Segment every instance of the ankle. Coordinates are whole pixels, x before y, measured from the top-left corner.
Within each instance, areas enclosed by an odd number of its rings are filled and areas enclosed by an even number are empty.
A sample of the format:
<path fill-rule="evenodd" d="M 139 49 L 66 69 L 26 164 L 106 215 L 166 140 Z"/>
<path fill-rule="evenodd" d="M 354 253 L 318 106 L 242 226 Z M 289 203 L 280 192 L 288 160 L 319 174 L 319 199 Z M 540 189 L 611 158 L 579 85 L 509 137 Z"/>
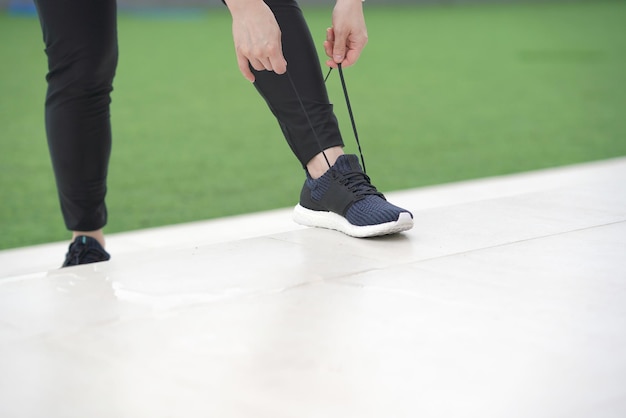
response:
<path fill-rule="evenodd" d="M 314 156 L 309 162 L 306 167 L 309 174 L 311 178 L 316 179 L 322 176 L 330 167 L 330 166 L 334 165 L 339 156 L 344 154 L 343 147 L 337 146 L 324 150 L 323 154 L 322 152 L 321 152 Z"/>
<path fill-rule="evenodd" d="M 90 231 L 72 231 L 72 241 L 73 241 L 79 236 L 87 236 L 96 239 L 100 245 L 104 248 L 105 248 L 105 241 L 104 234 L 102 229 L 98 229 L 100 230 Z"/>

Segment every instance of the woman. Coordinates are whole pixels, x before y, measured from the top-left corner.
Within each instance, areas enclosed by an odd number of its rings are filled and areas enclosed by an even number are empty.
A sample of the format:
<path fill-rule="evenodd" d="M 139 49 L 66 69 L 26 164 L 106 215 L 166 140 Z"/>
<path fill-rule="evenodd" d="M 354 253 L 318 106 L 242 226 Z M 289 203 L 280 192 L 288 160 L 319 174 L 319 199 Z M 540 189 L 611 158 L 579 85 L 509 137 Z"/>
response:
<path fill-rule="evenodd" d="M 301 224 L 336 229 L 352 236 L 361 237 L 393 233 L 409 229 L 414 224 L 410 212 L 390 204 L 372 185 L 360 166 L 356 155 L 343 155 L 343 143 L 337 121 L 328 98 L 312 37 L 298 4 L 293 0 L 225 0 L 233 19 L 233 36 L 238 66 L 244 77 L 253 83 L 278 121 L 287 142 L 305 170 L 306 176 L 299 203 L 294 210 L 294 219 Z M 48 88 L 45 107 L 46 133 L 65 225 L 72 233 L 72 240 L 63 267 L 107 260 L 111 257 L 106 251 L 103 229 L 108 219 L 105 200 L 107 172 L 111 149 L 110 98 L 118 58 L 115 0 L 35 0 L 41 23 L 48 62 Z M 367 35 L 361 0 L 337 0 L 332 15 L 332 28 L 328 29 L 324 45 L 329 67 L 350 66 L 356 62 L 367 41 Z"/>

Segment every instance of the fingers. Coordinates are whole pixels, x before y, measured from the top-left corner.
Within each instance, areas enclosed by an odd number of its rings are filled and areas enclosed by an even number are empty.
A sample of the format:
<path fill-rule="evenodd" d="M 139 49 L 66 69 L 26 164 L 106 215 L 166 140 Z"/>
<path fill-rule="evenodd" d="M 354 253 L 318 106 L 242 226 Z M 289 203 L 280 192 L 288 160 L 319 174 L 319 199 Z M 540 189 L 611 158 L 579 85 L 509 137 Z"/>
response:
<path fill-rule="evenodd" d="M 358 50 L 354 49 L 355 50 L 348 50 L 345 57 L 341 63 L 344 68 L 348 67 L 354 64 L 359 58 L 362 50 Z"/>
<path fill-rule="evenodd" d="M 237 60 L 239 69 L 245 78 L 251 82 L 255 82 L 255 77 L 250 67 L 257 71 L 272 71 L 278 74 L 285 74 L 287 67 L 287 63 L 280 49 L 269 56 L 270 52 L 266 51 L 255 53 L 247 52 L 242 49 L 237 49 Z"/>
<path fill-rule="evenodd" d="M 336 69 L 338 63 L 343 63 L 348 47 L 348 36 L 343 34 L 337 35 L 334 28 L 328 28 L 326 34 L 326 40 L 324 43 L 324 47 L 326 55 L 331 59 L 327 61 L 328 65 Z"/>
<path fill-rule="evenodd" d="M 240 3 L 228 2 L 233 19 L 233 36 L 238 66 L 244 77 L 253 83 L 255 79 L 254 71 L 272 71 L 283 75 L 286 71 L 287 64 L 282 51 L 282 35 L 280 29 L 272 12 L 264 2 L 260 1 L 244 5 Z"/>
<path fill-rule="evenodd" d="M 341 63 L 343 67 L 353 65 L 358 59 L 367 42 L 367 30 L 363 13 L 362 2 L 337 1 L 332 13 L 332 28 L 327 31 L 327 36 L 324 45 L 326 53 L 330 59 L 326 63 L 333 68 L 337 68 L 337 64 Z"/>
<path fill-rule="evenodd" d="M 282 46 L 279 40 L 279 47 L 274 49 L 270 51 L 270 55 L 267 58 L 267 64 L 270 64 L 265 68 L 270 71 L 273 71 L 278 74 L 284 74 L 287 68 L 287 64 L 286 60 L 283 55 L 282 50 Z"/>
<path fill-rule="evenodd" d="M 239 54 L 237 54 L 237 60 L 240 71 L 247 80 L 253 83 L 255 81 L 255 77 L 251 70 L 250 69 L 250 64 L 247 58 Z"/>
<path fill-rule="evenodd" d="M 327 28 L 326 33 L 326 38 L 323 45 L 324 45 L 324 49 L 326 54 L 329 58 L 332 58 L 333 53 L 334 41 L 334 32 L 333 28 Z"/>
<path fill-rule="evenodd" d="M 256 58 L 250 57 L 252 58 L 249 58 L 250 65 L 257 71 L 265 71 L 263 70 L 272 71 L 273 69 L 269 58 Z"/>
<path fill-rule="evenodd" d="M 343 33 L 337 33 L 333 30 L 334 35 L 334 39 L 332 53 L 330 57 L 336 63 L 342 63 L 345 57 L 347 48 L 348 38 L 347 34 Z"/>
<path fill-rule="evenodd" d="M 326 39 L 324 42 L 324 49 L 326 54 L 330 59 L 326 61 L 327 66 L 337 69 L 337 64 L 341 63 L 344 68 L 352 65 L 357 62 L 367 41 L 367 36 L 365 32 L 362 36 L 357 36 L 350 32 L 343 34 L 333 28 L 328 28 L 326 34 Z"/>
<path fill-rule="evenodd" d="M 326 38 L 323 44 L 324 48 L 326 54 L 330 59 L 326 61 L 326 65 L 332 68 L 336 68 L 337 64 L 332 58 L 333 54 L 334 42 L 334 31 L 332 27 L 331 28 L 327 28 L 326 33 Z"/>

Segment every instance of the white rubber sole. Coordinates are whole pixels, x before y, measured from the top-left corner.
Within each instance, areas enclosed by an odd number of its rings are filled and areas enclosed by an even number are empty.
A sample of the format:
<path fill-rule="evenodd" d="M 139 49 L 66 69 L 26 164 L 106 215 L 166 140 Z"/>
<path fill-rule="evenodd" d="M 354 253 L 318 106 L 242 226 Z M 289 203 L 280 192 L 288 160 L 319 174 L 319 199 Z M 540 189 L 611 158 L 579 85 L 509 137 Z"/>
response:
<path fill-rule="evenodd" d="M 330 229 L 339 231 L 353 237 L 361 238 L 392 234 L 408 230 L 412 228 L 414 223 L 411 215 L 407 212 L 402 212 L 397 221 L 389 222 L 377 225 L 359 226 L 351 224 L 343 217 L 335 213 L 326 211 L 316 211 L 305 208 L 298 204 L 294 209 L 293 216 L 293 220 L 300 225 Z"/>

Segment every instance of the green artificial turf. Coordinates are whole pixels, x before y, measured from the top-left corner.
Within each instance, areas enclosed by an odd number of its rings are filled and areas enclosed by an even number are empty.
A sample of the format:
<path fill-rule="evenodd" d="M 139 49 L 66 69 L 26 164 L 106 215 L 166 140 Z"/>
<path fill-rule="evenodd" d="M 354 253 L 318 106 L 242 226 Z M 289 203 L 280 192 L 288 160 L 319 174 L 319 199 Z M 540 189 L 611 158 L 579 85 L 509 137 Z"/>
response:
<path fill-rule="evenodd" d="M 626 2 L 598 2 L 499 5 L 366 7 L 370 42 L 357 66 L 344 70 L 369 173 L 380 190 L 387 191 L 543 168 L 626 155 Z M 109 181 L 109 233 L 289 206 L 296 203 L 304 175 L 281 135 L 277 124 L 252 86 L 237 71 L 230 33 L 230 19 L 225 9 L 214 8 L 195 16 L 177 15 L 170 18 L 119 13 L 120 61 L 113 95 L 112 116 L 114 142 Z M 46 63 L 37 19 L 0 14 L 0 249 L 66 239 L 68 235 L 62 223 L 46 145 L 43 117 Z M 356 151 L 337 73 L 332 74 L 327 84 L 350 152 Z M 330 8 L 305 8 L 314 35 L 320 47 L 329 22 Z"/>

